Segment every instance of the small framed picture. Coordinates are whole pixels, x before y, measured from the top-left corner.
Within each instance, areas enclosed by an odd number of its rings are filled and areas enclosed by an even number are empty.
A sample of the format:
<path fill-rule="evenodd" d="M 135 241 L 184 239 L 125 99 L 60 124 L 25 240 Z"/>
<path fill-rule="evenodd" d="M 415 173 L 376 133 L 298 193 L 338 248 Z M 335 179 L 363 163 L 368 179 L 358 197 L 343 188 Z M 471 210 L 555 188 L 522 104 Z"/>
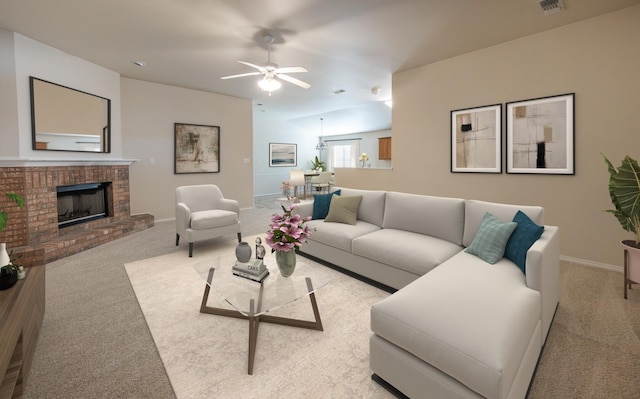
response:
<path fill-rule="evenodd" d="M 175 155 L 174 174 L 201 173 L 216 173 L 220 172 L 220 126 L 197 125 L 193 124 L 175 123 L 174 129 L 175 131 Z"/>
<path fill-rule="evenodd" d="M 558 174 L 575 175 L 575 131 L 574 120 L 575 114 L 574 105 L 575 93 L 566 94 L 506 103 L 506 117 L 507 125 L 506 144 L 507 173 L 552 174 Z"/>
<path fill-rule="evenodd" d="M 279 143 L 269 143 L 269 167 L 291 167 L 297 165 L 297 144 Z"/>
<path fill-rule="evenodd" d="M 451 111 L 451 172 L 498 173 L 502 173 L 502 153 L 501 146 L 502 132 L 501 123 L 502 119 L 501 112 L 502 104 L 494 104 L 485 106 Z"/>

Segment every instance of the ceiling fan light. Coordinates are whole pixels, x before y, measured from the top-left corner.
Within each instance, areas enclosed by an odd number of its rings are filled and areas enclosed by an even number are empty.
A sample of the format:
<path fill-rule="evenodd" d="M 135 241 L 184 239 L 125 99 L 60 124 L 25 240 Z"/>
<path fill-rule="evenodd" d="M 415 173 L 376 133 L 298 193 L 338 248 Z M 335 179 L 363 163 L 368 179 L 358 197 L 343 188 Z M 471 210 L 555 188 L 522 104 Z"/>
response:
<path fill-rule="evenodd" d="M 261 89 L 270 93 L 274 91 L 279 89 L 281 87 L 281 83 L 275 79 L 270 77 L 264 77 L 264 78 L 258 81 L 258 84 Z"/>

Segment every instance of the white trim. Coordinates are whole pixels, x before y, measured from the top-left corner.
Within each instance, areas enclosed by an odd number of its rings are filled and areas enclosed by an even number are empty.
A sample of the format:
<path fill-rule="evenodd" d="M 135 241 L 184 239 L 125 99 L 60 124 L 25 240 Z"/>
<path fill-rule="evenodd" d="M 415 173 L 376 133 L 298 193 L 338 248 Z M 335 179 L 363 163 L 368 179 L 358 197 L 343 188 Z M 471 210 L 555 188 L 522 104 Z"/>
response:
<path fill-rule="evenodd" d="M 580 264 L 586 266 L 612 271 L 616 272 L 623 273 L 623 266 L 611 265 L 593 261 L 576 258 L 561 255 L 560 260 L 572 263 Z"/>
<path fill-rule="evenodd" d="M 54 166 L 81 166 L 104 165 L 130 165 L 139 160 L 136 159 L 79 159 L 75 160 L 69 159 L 34 159 L 24 158 L 0 157 L 0 167 L 31 167 Z"/>

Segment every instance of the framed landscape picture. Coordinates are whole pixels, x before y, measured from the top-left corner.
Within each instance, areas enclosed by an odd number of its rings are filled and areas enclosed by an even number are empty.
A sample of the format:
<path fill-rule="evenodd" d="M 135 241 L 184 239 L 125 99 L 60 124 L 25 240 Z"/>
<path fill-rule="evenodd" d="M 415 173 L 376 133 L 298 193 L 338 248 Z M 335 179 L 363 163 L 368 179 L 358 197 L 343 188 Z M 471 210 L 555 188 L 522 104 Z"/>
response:
<path fill-rule="evenodd" d="M 485 106 L 451 111 L 451 172 L 502 173 L 501 142 L 502 136 L 501 119 L 501 104 L 494 104 Z"/>
<path fill-rule="evenodd" d="M 566 94 L 506 103 L 506 110 L 507 131 L 506 140 L 507 173 L 554 174 L 575 174 L 575 156 L 574 105 L 575 93 Z"/>
<path fill-rule="evenodd" d="M 201 173 L 218 173 L 220 170 L 220 126 L 198 125 L 194 124 L 174 123 L 175 137 L 174 143 L 175 147 L 175 155 L 174 174 Z"/>
<path fill-rule="evenodd" d="M 297 144 L 277 143 L 269 143 L 269 167 L 291 167 L 297 165 Z"/>

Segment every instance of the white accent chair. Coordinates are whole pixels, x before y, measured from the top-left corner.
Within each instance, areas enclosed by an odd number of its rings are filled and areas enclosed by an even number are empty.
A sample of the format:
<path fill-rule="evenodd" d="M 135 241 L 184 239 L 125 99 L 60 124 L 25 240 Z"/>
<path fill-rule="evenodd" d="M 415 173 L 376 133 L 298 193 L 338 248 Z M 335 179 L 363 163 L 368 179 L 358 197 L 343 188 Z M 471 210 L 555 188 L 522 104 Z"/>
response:
<path fill-rule="evenodd" d="M 241 226 L 239 218 L 239 201 L 224 198 L 222 193 L 218 186 L 211 184 L 203 185 L 181 186 L 176 188 L 176 246 L 178 246 L 181 235 L 189 242 L 189 257 L 192 257 L 194 242 L 218 237 L 237 232 L 238 243 L 242 240 L 241 233 Z"/>
<path fill-rule="evenodd" d="M 311 187 L 316 189 L 316 191 L 321 191 L 325 189 L 329 192 L 332 177 L 332 173 L 327 171 L 323 171 L 317 176 L 315 176 L 310 179 Z"/>
<path fill-rule="evenodd" d="M 289 184 L 294 188 L 294 196 L 297 202 L 299 200 L 298 191 L 298 187 L 303 186 L 303 191 L 306 197 L 306 181 L 304 171 L 300 169 L 291 169 L 290 172 Z"/>

